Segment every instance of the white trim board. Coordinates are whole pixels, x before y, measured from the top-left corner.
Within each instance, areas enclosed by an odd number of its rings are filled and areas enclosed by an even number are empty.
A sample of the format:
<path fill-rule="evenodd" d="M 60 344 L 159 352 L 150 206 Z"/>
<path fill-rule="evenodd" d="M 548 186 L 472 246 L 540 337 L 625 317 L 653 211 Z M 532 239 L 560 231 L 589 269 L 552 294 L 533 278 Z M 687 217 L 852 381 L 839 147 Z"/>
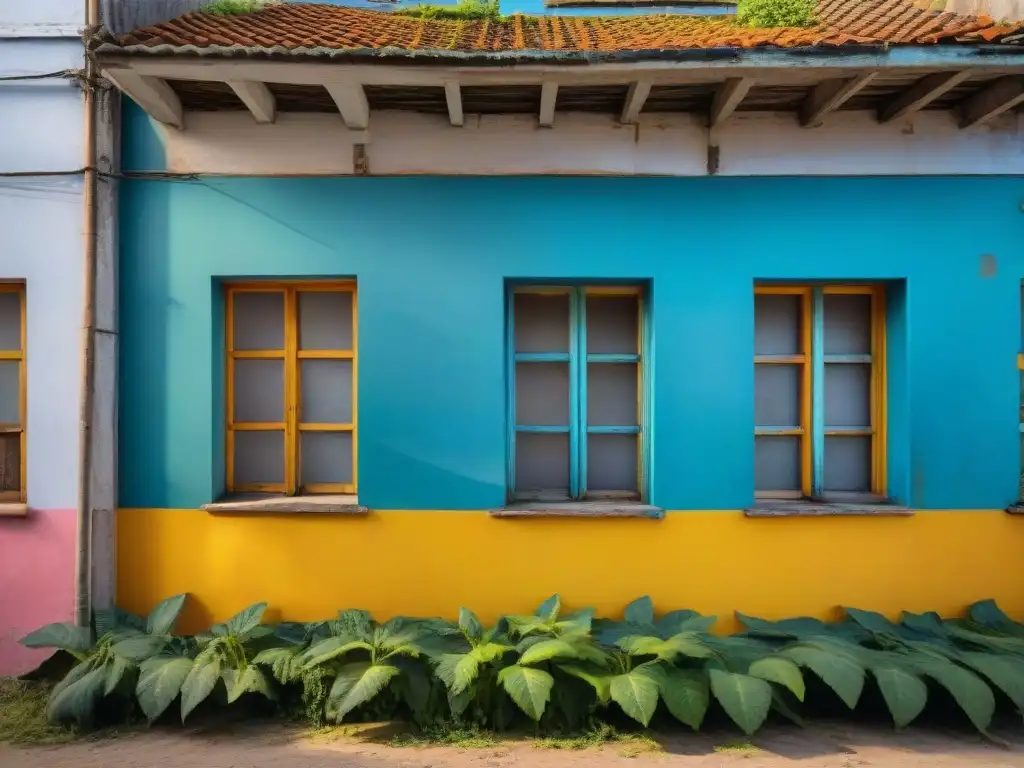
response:
<path fill-rule="evenodd" d="M 362 145 L 370 175 L 629 175 L 701 176 L 709 174 L 709 156 L 717 153 L 717 176 L 997 175 L 1024 175 L 1024 118 L 1009 112 L 984 125 L 962 131 L 948 112 L 924 112 L 880 126 L 871 112 L 844 112 L 831 115 L 819 129 L 802 129 L 791 113 L 735 113 L 728 122 L 709 131 L 697 116 L 681 114 L 641 114 L 638 125 L 622 125 L 615 116 L 564 112 L 552 128 L 540 128 L 534 115 L 466 115 L 464 127 L 452 127 L 448 116 L 380 110 L 367 130 L 349 130 L 338 115 L 282 113 L 272 125 L 258 125 L 248 112 L 186 113 L 184 132 L 152 122 L 164 146 L 167 167 L 135 170 L 255 176 L 330 176 L 355 174 L 355 145 Z"/>
<path fill-rule="evenodd" d="M 15 38 L 26 39 L 49 38 L 81 38 L 83 24 L 68 22 L 36 22 L 28 23 L 0 21 L 0 38 Z"/>

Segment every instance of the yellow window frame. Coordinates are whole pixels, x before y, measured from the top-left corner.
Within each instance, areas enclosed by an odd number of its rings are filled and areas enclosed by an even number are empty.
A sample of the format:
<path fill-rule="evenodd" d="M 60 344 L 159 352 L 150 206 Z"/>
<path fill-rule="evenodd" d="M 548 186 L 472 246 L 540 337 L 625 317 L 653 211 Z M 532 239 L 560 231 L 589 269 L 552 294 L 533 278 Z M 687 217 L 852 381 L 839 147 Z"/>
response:
<path fill-rule="evenodd" d="M 27 409 L 26 355 L 27 351 L 26 297 L 25 284 L 21 282 L 0 283 L 0 293 L 16 293 L 19 298 L 19 327 L 20 350 L 0 350 L 0 360 L 19 362 L 19 424 L 0 424 L 0 434 L 8 435 L 19 434 L 19 491 L 0 491 L 0 503 L 25 503 L 27 499 L 26 423 Z"/>
<path fill-rule="evenodd" d="M 355 281 L 308 282 L 242 282 L 225 284 L 226 415 L 226 485 L 228 492 L 281 493 L 293 496 L 300 491 L 313 494 L 353 494 L 357 493 L 358 447 L 358 297 Z M 305 359 L 352 360 L 352 423 L 310 423 L 298 421 L 301 413 L 300 361 Z M 235 361 L 242 359 L 283 359 L 284 393 L 284 422 L 243 422 L 234 420 Z M 352 299 L 352 349 L 299 350 L 299 293 L 348 292 Z M 284 349 L 236 350 L 234 346 L 234 298 L 241 293 L 278 293 L 284 295 Z M 317 483 L 301 486 L 301 433 L 316 432 L 350 432 L 352 436 L 352 483 Z M 271 431 L 284 433 L 284 483 L 235 483 L 235 433 L 239 431 Z"/>
<path fill-rule="evenodd" d="M 782 436 L 799 437 L 801 442 L 801 490 L 797 492 L 779 491 L 759 491 L 756 495 L 761 498 L 814 498 L 822 495 L 815 489 L 815 473 L 822 474 L 824 438 L 828 436 L 871 437 L 871 494 L 881 499 L 887 496 L 886 381 L 886 334 L 885 291 L 883 285 L 759 285 L 755 286 L 755 295 L 787 295 L 800 297 L 800 350 L 794 355 L 773 355 L 768 359 L 755 359 L 755 365 L 801 365 L 800 426 L 790 430 L 755 429 L 755 436 Z M 815 323 L 822 320 L 815 317 L 814 303 L 816 290 L 822 295 L 868 295 L 871 299 L 870 321 L 871 350 L 869 392 L 871 426 L 864 429 L 838 431 L 824 428 L 819 436 L 814 434 L 816 389 L 823 394 L 825 382 L 815 382 L 815 370 L 825 363 L 816 359 L 814 336 Z M 816 453 L 822 457 L 816 464 Z"/>

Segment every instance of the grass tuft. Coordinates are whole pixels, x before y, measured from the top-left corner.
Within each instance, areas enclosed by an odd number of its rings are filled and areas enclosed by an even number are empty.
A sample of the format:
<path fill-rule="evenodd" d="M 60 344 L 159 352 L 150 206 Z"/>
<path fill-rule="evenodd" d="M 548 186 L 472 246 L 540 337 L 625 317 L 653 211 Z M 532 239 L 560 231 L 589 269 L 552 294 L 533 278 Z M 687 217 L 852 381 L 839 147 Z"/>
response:
<path fill-rule="evenodd" d="M 213 2 L 203 6 L 200 10 L 206 13 L 223 16 L 242 15 L 260 11 L 268 6 L 280 4 L 282 0 L 213 0 Z"/>
<path fill-rule="evenodd" d="M 424 3 L 412 7 L 397 9 L 393 14 L 409 17 L 436 20 L 460 20 L 464 21 L 479 20 L 499 21 L 503 19 L 497 0 L 458 0 L 455 6 L 442 6 Z"/>
<path fill-rule="evenodd" d="M 715 746 L 713 750 L 716 754 L 733 754 L 748 755 L 751 753 L 759 751 L 758 747 L 748 741 L 733 740 L 721 745 Z"/>
<path fill-rule="evenodd" d="M 395 747 L 410 747 L 421 748 L 435 746 L 443 746 L 470 749 L 487 749 L 499 746 L 500 742 L 493 734 L 473 728 L 462 728 L 451 725 L 442 725 L 425 729 L 418 733 L 400 734 L 387 741 L 387 745 Z"/>
<path fill-rule="evenodd" d="M 32 683 L 9 679 L 0 679 L 0 743 L 7 743 L 19 745 L 52 745 L 66 743 L 76 738 L 76 732 L 69 728 L 51 725 L 46 718 L 46 708 L 50 687 L 41 683 Z"/>

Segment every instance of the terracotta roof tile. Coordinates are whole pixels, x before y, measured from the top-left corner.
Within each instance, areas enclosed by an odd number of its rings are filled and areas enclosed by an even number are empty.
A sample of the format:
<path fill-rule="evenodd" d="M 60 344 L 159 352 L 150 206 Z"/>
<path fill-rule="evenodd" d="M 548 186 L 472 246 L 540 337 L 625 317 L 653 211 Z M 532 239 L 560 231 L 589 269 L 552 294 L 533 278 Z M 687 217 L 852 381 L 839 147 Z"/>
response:
<path fill-rule="evenodd" d="M 875 43 L 927 44 L 949 42 L 982 44 L 997 41 L 1022 26 L 995 24 L 991 19 L 931 11 L 914 4 L 911 0 L 821 0 L 817 8 L 821 26 L 810 28 L 757 28 L 740 26 L 732 18 L 678 15 L 611 16 L 605 17 L 514 16 L 503 21 L 464 21 L 426 20 L 382 12 L 318 4 L 283 4 L 240 17 L 193 13 L 116 38 L 116 47 L 130 52 L 175 53 L 214 53 L 240 51 L 247 53 L 329 52 L 389 48 L 403 51 L 512 52 L 610 52 L 721 48 L 794 47 Z"/>

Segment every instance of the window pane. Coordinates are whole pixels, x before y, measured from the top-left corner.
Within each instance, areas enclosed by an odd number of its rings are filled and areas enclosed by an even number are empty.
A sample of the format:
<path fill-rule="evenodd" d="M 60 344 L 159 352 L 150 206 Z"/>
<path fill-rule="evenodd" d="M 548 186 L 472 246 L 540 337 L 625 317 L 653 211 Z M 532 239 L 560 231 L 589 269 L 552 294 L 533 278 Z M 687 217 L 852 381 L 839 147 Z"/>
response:
<path fill-rule="evenodd" d="M 262 483 L 284 483 L 284 433 L 280 431 L 234 431 L 235 456 L 234 463 L 235 485 Z"/>
<path fill-rule="evenodd" d="M 824 299 L 824 354 L 871 354 L 871 297 L 867 295 L 847 295 L 825 294 Z"/>
<path fill-rule="evenodd" d="M 590 434 L 588 438 L 587 461 L 587 491 L 638 491 L 638 466 L 637 461 L 638 437 L 634 435 L 608 434 Z"/>
<path fill-rule="evenodd" d="M 516 367 L 516 424 L 526 426 L 563 426 L 568 427 L 570 419 L 569 414 L 569 387 L 568 364 L 560 363 L 518 363 Z"/>
<path fill-rule="evenodd" d="M 825 443 L 823 487 L 825 491 L 867 492 L 871 491 L 871 438 L 864 436 L 826 436 Z"/>
<path fill-rule="evenodd" d="M 0 361 L 0 424 L 20 425 L 20 361 Z"/>
<path fill-rule="evenodd" d="M 299 317 L 299 350 L 351 350 L 353 346 L 353 330 L 352 293 L 347 291 L 323 292 L 309 292 L 298 293 Z"/>
<path fill-rule="evenodd" d="M 755 296 L 755 355 L 792 355 L 801 353 L 801 307 L 802 297 L 794 295 L 780 295 L 760 294 Z"/>
<path fill-rule="evenodd" d="M 516 437 L 515 490 L 519 494 L 535 491 L 550 491 L 557 495 L 567 497 L 569 492 L 569 439 L 567 434 L 540 434 L 519 432 Z"/>
<path fill-rule="evenodd" d="M 871 426 L 870 405 L 870 366 L 862 364 L 830 364 L 825 366 L 825 427 L 864 427 Z"/>
<path fill-rule="evenodd" d="M 20 448 L 21 438 L 20 434 L 5 434 L 0 436 L 0 491 L 21 491 L 20 472 Z"/>
<path fill-rule="evenodd" d="M 802 365 L 760 364 L 755 366 L 755 425 L 762 427 L 801 427 Z"/>
<path fill-rule="evenodd" d="M 353 416 L 352 400 L 352 360 L 333 360 L 308 359 L 300 361 L 300 381 L 301 399 L 300 422 L 350 424 Z"/>
<path fill-rule="evenodd" d="M 589 363 L 587 367 L 588 371 L 587 400 L 588 424 L 592 426 L 636 426 L 638 422 L 638 374 L 636 364 Z"/>
<path fill-rule="evenodd" d="M 537 353 L 549 352 L 564 353 L 569 352 L 569 314 L 570 300 L 568 295 L 548 295 L 514 294 L 514 339 L 516 352 Z"/>
<path fill-rule="evenodd" d="M 755 441 L 755 491 L 799 491 L 801 487 L 801 464 L 800 437 L 756 436 Z"/>
<path fill-rule="evenodd" d="M 284 294 L 280 292 L 239 292 L 234 294 L 234 320 L 233 325 L 235 350 L 280 350 L 284 348 Z"/>
<path fill-rule="evenodd" d="M 353 482 L 353 436 L 351 432 L 301 432 L 301 477 L 300 481 L 302 485 L 321 484 L 347 484 Z"/>
<path fill-rule="evenodd" d="M 21 350 L 21 323 L 20 294 L 16 292 L 0 292 L 0 350 L 7 351 Z"/>
<path fill-rule="evenodd" d="M 586 299 L 587 353 L 638 354 L 639 310 L 639 298 L 635 296 L 588 296 Z"/>
<path fill-rule="evenodd" d="M 284 420 L 284 403 L 283 360 L 265 359 L 240 359 L 234 361 L 234 408 L 233 421 L 238 422 L 280 422 Z"/>

